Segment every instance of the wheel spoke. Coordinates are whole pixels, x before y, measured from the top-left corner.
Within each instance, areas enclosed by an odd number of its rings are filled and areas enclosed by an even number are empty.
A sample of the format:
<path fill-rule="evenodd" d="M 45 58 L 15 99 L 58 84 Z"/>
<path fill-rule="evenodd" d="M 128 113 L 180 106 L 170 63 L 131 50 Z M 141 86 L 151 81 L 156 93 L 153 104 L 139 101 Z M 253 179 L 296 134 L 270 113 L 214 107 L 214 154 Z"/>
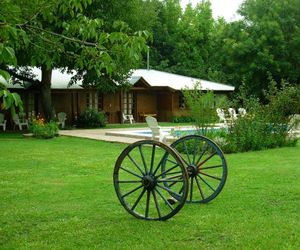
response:
<path fill-rule="evenodd" d="M 174 164 L 179 164 L 177 162 L 173 161 L 170 159 L 166 159 L 166 161 L 168 161 Z"/>
<path fill-rule="evenodd" d="M 188 195 L 187 202 L 206 203 L 214 199 L 221 191 L 226 181 L 227 173 L 227 166 L 225 158 L 220 148 L 212 140 L 201 135 L 187 135 L 177 140 L 171 144 L 171 148 L 176 148 L 184 163 L 184 165 L 189 174 L 189 180 L 188 187 L 177 182 L 165 182 L 161 185 L 174 191 L 182 195 L 188 188 Z M 174 175 L 171 172 L 177 171 L 175 170 L 169 172 L 171 173 L 162 176 L 167 180 Z M 172 196 L 176 196 L 172 194 Z"/>
<path fill-rule="evenodd" d="M 159 186 L 160 188 L 165 190 L 171 194 L 176 195 L 174 196 L 179 196 L 180 198 L 180 194 L 177 193 L 166 187 L 162 186 L 158 184 L 157 183 L 158 188 Z M 180 200 L 178 198 L 174 197 L 175 199 Z"/>
<path fill-rule="evenodd" d="M 221 165 L 212 166 L 206 167 L 202 167 L 200 168 L 201 170 L 208 169 L 218 168 L 223 167 L 222 163 Z"/>
<path fill-rule="evenodd" d="M 155 175 L 161 165 L 163 161 L 167 155 L 168 154 L 166 151 L 165 153 L 162 157 L 154 172 L 153 171 L 153 175 Z"/>
<path fill-rule="evenodd" d="M 120 180 L 122 181 L 118 181 L 118 183 L 141 183 L 141 180 L 123 180 L 125 181 Z"/>
<path fill-rule="evenodd" d="M 177 174 L 182 174 L 182 171 L 179 171 L 175 172 L 167 173 L 166 176 Z"/>
<path fill-rule="evenodd" d="M 157 181 L 161 182 L 169 180 L 178 178 L 182 177 L 182 173 L 181 175 L 178 175 L 170 177 L 157 180 Z"/>
<path fill-rule="evenodd" d="M 208 177 L 221 181 L 222 179 L 218 177 L 204 173 L 200 171 L 199 172 L 199 173 Z"/>
<path fill-rule="evenodd" d="M 184 140 L 183 143 L 185 150 L 188 160 L 189 164 L 188 165 L 192 164 L 191 163 L 190 159 L 189 154 L 186 143 L 185 142 Z"/>
<path fill-rule="evenodd" d="M 146 164 L 144 155 L 140 144 L 138 148 L 139 148 L 139 151 L 141 156 L 145 171 L 146 175 L 148 172 L 147 165 Z"/>
<path fill-rule="evenodd" d="M 155 151 L 156 148 L 155 143 L 152 147 L 152 153 L 151 158 L 150 171 L 149 170 L 150 174 L 152 174 L 154 161 Z"/>
<path fill-rule="evenodd" d="M 156 195 L 155 191 L 153 190 L 152 189 L 152 193 L 156 207 L 158 214 L 159 218 L 161 218 L 161 213 L 160 209 Z"/>
<path fill-rule="evenodd" d="M 199 167 L 205 163 L 209 160 L 215 155 L 217 154 L 217 152 L 213 152 L 210 156 L 203 161 L 197 165 Z"/>
<path fill-rule="evenodd" d="M 194 178 L 192 176 L 191 180 L 190 191 L 190 201 L 192 201 L 193 193 L 193 182 Z"/>
<path fill-rule="evenodd" d="M 132 210 L 136 209 L 135 208 L 138 204 L 144 194 L 146 190 L 147 189 L 143 189 L 143 190 L 134 204 L 131 209 Z"/>
<path fill-rule="evenodd" d="M 132 215 L 138 218 L 146 220 L 166 220 L 174 216 L 183 206 L 187 198 L 189 186 L 188 177 L 185 164 L 175 150 L 162 143 L 152 140 L 143 140 L 134 143 L 126 147 L 119 156 L 115 164 L 113 175 L 114 188 L 122 206 Z M 187 150 L 189 150 L 190 143 L 186 142 Z M 190 161 L 192 158 L 192 150 L 189 156 Z M 181 190 L 179 195 L 177 192 Z M 170 188 L 171 184 L 174 187 Z"/>
<path fill-rule="evenodd" d="M 179 192 L 180 195 L 183 191 L 184 187 L 185 186 L 182 186 Z"/>
<path fill-rule="evenodd" d="M 143 177 L 129 170 L 122 167 L 119 168 L 123 170 L 124 170 L 124 171 L 129 173 L 137 177 L 141 178 Z"/>
<path fill-rule="evenodd" d="M 165 175 L 170 172 L 170 171 L 174 169 L 178 166 L 179 166 L 178 162 L 176 165 L 164 172 L 163 172 L 160 174 L 154 177 L 156 177 L 157 178 L 163 175 Z M 181 174 L 181 171 L 180 172 Z"/>
<path fill-rule="evenodd" d="M 169 188 L 176 184 L 178 182 L 175 182 L 171 183 L 169 186 L 168 184 Z M 181 177 L 180 179 L 182 179 Z M 179 193 L 180 195 L 180 192 Z"/>
<path fill-rule="evenodd" d="M 133 159 L 129 153 L 128 152 L 128 156 L 127 154 L 128 158 L 133 162 L 131 163 L 135 163 L 134 164 L 139 170 L 142 174 L 142 175 L 146 175 L 145 174 L 142 170 L 138 163 Z"/>
<path fill-rule="evenodd" d="M 146 203 L 145 218 L 148 218 L 149 216 L 149 209 L 150 195 L 150 190 L 147 190 L 147 196 Z"/>
<path fill-rule="evenodd" d="M 203 200 L 205 199 L 202 189 L 199 182 L 197 178 L 195 178 L 196 182 L 197 185 L 200 192 L 201 196 Z"/>
<path fill-rule="evenodd" d="M 216 190 L 206 181 L 200 176 L 198 176 L 211 190 L 215 192 Z"/>
<path fill-rule="evenodd" d="M 198 159 L 195 164 L 196 166 L 198 164 L 202 157 L 204 155 L 208 148 L 208 144 L 205 144 L 202 151 L 199 152 L 201 152 L 199 157 L 198 158 Z"/>
<path fill-rule="evenodd" d="M 197 147 L 197 143 L 195 143 L 199 141 L 197 139 L 195 136 L 194 141 L 194 148 L 193 159 L 192 163 L 195 164 L 196 152 Z"/>
<path fill-rule="evenodd" d="M 164 201 L 173 212 L 174 209 L 172 205 L 171 205 L 167 199 L 163 196 L 159 190 L 155 188 L 155 190 Z"/>
<path fill-rule="evenodd" d="M 133 193 L 142 187 L 144 186 L 142 185 L 138 186 L 138 187 L 134 189 L 122 196 L 122 198 L 123 198 Z"/>
<path fill-rule="evenodd" d="M 189 166 L 189 164 L 183 157 L 182 159 L 183 161 L 186 165 L 187 166 Z"/>
<path fill-rule="evenodd" d="M 183 182 L 183 180 L 175 180 L 165 179 L 163 180 L 157 180 L 158 183 L 163 182 L 171 182 L 172 183 Z M 170 185 L 169 187 L 171 187 Z"/>

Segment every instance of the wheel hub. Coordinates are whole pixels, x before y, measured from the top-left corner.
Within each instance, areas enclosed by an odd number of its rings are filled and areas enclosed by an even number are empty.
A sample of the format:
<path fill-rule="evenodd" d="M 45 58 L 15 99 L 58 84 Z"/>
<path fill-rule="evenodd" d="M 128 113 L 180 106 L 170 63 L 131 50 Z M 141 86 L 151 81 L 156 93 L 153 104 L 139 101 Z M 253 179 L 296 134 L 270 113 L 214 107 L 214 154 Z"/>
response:
<path fill-rule="evenodd" d="M 187 170 L 190 177 L 194 177 L 197 176 L 198 172 L 198 167 L 194 165 L 191 165 L 187 167 Z"/>
<path fill-rule="evenodd" d="M 151 175 L 145 175 L 142 179 L 142 183 L 145 188 L 145 189 L 150 190 L 154 189 L 155 185 L 156 187 L 156 182 L 155 178 Z"/>

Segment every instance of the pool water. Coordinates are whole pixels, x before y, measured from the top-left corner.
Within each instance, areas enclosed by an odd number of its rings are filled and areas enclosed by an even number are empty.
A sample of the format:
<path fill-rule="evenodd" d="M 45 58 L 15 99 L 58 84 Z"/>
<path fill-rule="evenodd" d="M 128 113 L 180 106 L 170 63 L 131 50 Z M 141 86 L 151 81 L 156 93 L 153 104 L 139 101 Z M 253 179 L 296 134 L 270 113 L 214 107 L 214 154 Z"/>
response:
<path fill-rule="evenodd" d="M 162 132 L 167 134 L 172 135 L 175 137 L 180 137 L 188 135 L 192 135 L 196 134 L 200 135 L 202 134 L 201 130 L 193 129 L 177 130 L 171 129 L 163 129 Z M 137 131 L 134 133 L 138 134 L 143 135 L 152 135 L 152 132 L 150 131 Z M 209 128 L 208 131 L 211 132 L 216 132 L 222 130 L 221 128 Z"/>

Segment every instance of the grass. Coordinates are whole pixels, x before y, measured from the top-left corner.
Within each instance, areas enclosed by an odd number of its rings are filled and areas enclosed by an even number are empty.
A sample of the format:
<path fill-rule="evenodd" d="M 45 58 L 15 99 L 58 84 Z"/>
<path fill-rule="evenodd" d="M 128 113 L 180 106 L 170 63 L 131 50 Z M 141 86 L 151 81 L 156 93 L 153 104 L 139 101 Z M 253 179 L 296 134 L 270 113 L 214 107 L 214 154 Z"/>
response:
<path fill-rule="evenodd" d="M 176 249 L 300 249 L 300 181 L 300 147 L 275 149 L 257 152 L 234 154 L 226 156 L 229 168 L 228 180 L 220 196 L 207 205 L 186 204 L 176 216 L 165 222 L 150 222 L 136 219 L 125 211 L 117 199 L 112 182 L 112 174 L 115 160 L 126 145 L 84 139 L 61 137 L 49 140 L 26 138 L 14 134 L 6 135 L 0 134 L 0 201 L 0 249 L 7 249 Z"/>

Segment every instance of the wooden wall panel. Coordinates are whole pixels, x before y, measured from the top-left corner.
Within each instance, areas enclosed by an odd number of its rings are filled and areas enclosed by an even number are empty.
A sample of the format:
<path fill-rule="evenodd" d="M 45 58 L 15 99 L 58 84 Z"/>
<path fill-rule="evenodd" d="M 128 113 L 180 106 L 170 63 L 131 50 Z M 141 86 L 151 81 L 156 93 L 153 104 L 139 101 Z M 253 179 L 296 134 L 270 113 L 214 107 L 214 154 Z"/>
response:
<path fill-rule="evenodd" d="M 113 93 L 105 94 L 103 96 L 103 109 L 105 113 L 106 111 L 108 118 L 108 122 L 111 123 L 120 123 L 121 121 L 121 115 L 120 96 L 120 92 L 115 92 L 117 93 Z"/>
<path fill-rule="evenodd" d="M 179 101 L 181 93 L 178 91 L 174 93 L 173 94 L 173 109 L 172 116 L 187 116 L 189 115 L 189 111 L 186 107 L 184 108 L 180 107 L 179 105 Z"/>
<path fill-rule="evenodd" d="M 150 91 L 146 90 L 147 91 L 137 91 L 136 93 L 136 97 L 137 115 L 136 120 L 139 122 L 145 122 L 145 114 L 158 114 L 157 103 L 157 96 L 155 92 Z"/>
<path fill-rule="evenodd" d="M 157 113 L 157 96 L 154 94 L 156 93 L 142 92 L 138 92 L 137 95 L 137 109 L 139 113 Z"/>
<path fill-rule="evenodd" d="M 165 122 L 171 121 L 172 117 L 173 98 L 173 96 L 172 92 L 168 91 L 164 91 L 166 92 L 161 92 L 157 93 L 157 98 L 158 116 L 158 121 Z"/>

